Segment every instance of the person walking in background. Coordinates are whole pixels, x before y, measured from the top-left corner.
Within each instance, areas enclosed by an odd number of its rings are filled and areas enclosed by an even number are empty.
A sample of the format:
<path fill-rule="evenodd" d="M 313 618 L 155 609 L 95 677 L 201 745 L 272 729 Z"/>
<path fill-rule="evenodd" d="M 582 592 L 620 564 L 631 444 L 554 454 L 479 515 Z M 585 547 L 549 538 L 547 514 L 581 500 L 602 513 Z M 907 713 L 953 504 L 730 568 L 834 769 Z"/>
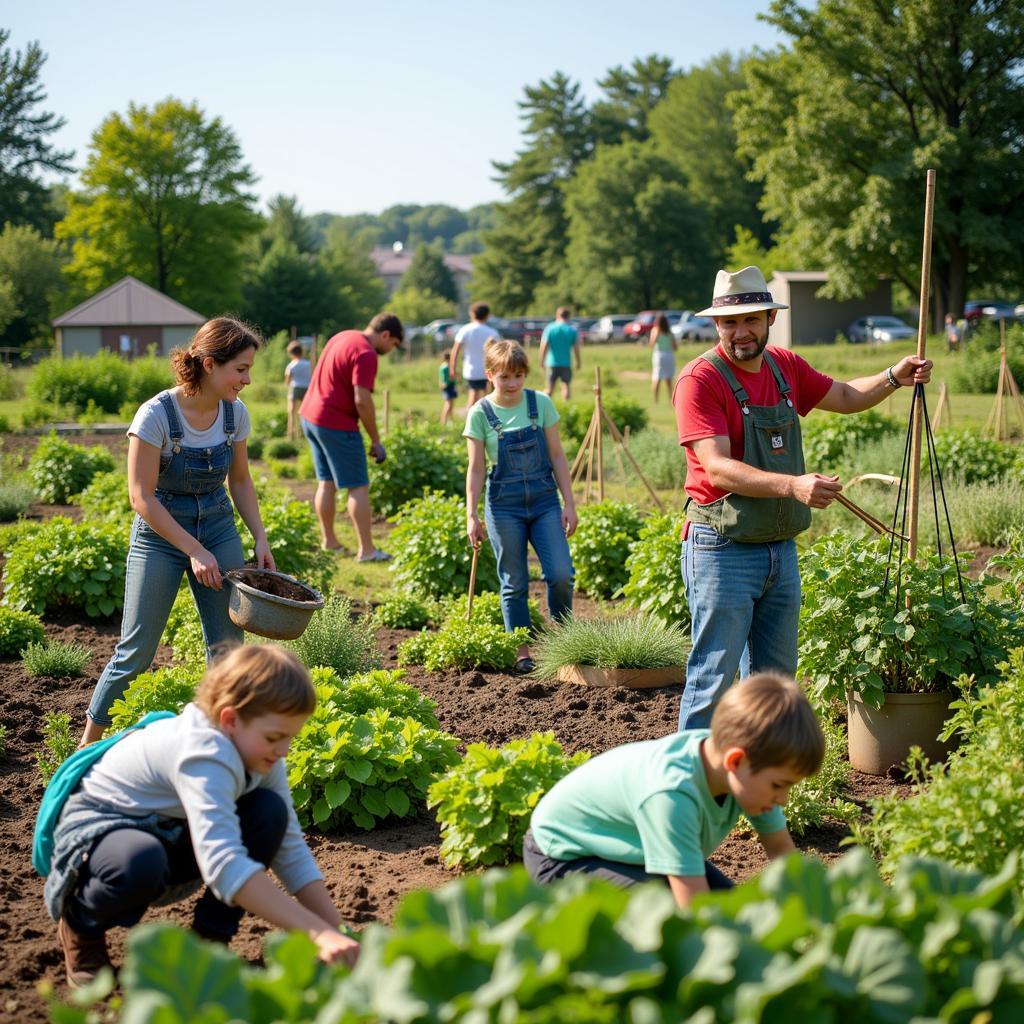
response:
<path fill-rule="evenodd" d="M 244 553 L 224 483 L 255 542 L 256 565 L 275 570 L 248 464 L 246 440 L 250 432 L 249 414 L 238 395 L 250 382 L 250 371 L 261 341 L 251 328 L 230 317 L 217 317 L 201 326 L 187 348 L 174 349 L 170 357 L 177 384 L 141 405 L 128 429 L 128 491 L 135 515 L 130 534 L 121 637 L 94 690 L 80 747 L 98 740 L 111 722 L 110 708 L 139 674 L 149 670 L 184 574 L 187 579 L 200 617 L 208 661 L 222 643 L 241 643 L 244 633 L 228 617 L 229 594 L 222 584 L 222 573 L 243 566 Z"/>
<path fill-rule="evenodd" d="M 335 532 L 336 494 L 339 487 L 348 490 L 347 511 L 357 536 L 357 559 L 362 562 L 386 561 L 392 556 L 374 546 L 371 529 L 372 521 L 367 458 L 360 432 L 360 423 L 370 439 L 372 456 L 379 463 L 384 461 L 386 452 L 377 428 L 373 392 L 380 355 L 385 355 L 401 345 L 403 338 L 402 322 L 394 313 L 383 312 L 375 315 L 364 331 L 344 330 L 329 339 L 312 373 L 309 388 L 300 408 L 302 428 L 311 449 L 318 483 L 314 504 L 320 528 L 322 548 L 336 551 L 342 547 Z"/>
<path fill-rule="evenodd" d="M 449 370 L 452 380 L 456 374 L 456 366 L 460 353 L 462 354 L 462 376 L 467 389 L 467 407 L 471 407 L 485 396 L 488 385 L 484 365 L 484 348 L 488 341 L 500 340 L 500 334 L 486 323 L 490 316 L 490 308 L 487 303 L 479 302 L 470 307 L 471 321 L 459 329 L 449 356 Z"/>
<path fill-rule="evenodd" d="M 442 392 L 443 402 L 440 417 L 440 425 L 445 427 L 453 415 L 454 401 L 457 396 L 457 389 L 451 373 L 451 347 L 442 353 L 442 360 L 439 367 L 438 374 L 439 385 Z"/>
<path fill-rule="evenodd" d="M 553 620 L 560 620 L 572 614 L 574 570 L 567 539 L 576 529 L 577 517 L 567 461 L 558 432 L 559 415 L 549 397 L 523 387 L 530 366 L 525 352 L 517 342 L 503 340 L 487 346 L 485 370 L 494 390 L 470 409 L 463 434 L 467 439 L 469 458 L 466 482 L 468 538 L 476 548 L 486 536 L 477 511 L 488 461 L 492 468 L 486 480 L 485 514 L 486 532 L 496 555 L 504 626 L 508 633 L 519 627 L 529 628 L 527 544 L 531 543 L 539 559 L 547 589 L 548 611 Z M 525 675 L 535 668 L 527 643 L 517 650 L 516 671 Z M 564 506 L 558 501 L 561 490 Z"/>
<path fill-rule="evenodd" d="M 288 410 L 287 437 L 292 440 L 297 440 L 300 435 L 298 411 L 309 385 L 311 376 L 311 365 L 309 360 L 304 357 L 304 349 L 300 342 L 294 341 L 289 344 L 287 351 L 291 359 L 284 372 L 284 379 L 288 387 Z"/>
<path fill-rule="evenodd" d="M 562 306 L 556 312 L 556 319 L 544 327 L 539 352 L 540 361 L 546 369 L 546 394 L 551 397 L 556 381 L 561 381 L 564 401 L 569 401 L 574 360 L 577 371 L 581 368 L 581 357 L 579 332 L 575 325 L 569 322 L 571 312 L 569 308 Z"/>
<path fill-rule="evenodd" d="M 652 396 L 656 403 L 661 382 L 664 382 L 667 396 L 671 399 L 672 384 L 675 374 L 675 353 L 677 346 L 676 340 L 671 331 L 667 316 L 660 312 L 650 332 L 649 344 L 652 349 Z"/>
<path fill-rule="evenodd" d="M 947 352 L 952 353 L 958 351 L 962 340 L 962 332 L 952 313 L 947 313 L 945 317 L 944 329 L 947 346 Z"/>

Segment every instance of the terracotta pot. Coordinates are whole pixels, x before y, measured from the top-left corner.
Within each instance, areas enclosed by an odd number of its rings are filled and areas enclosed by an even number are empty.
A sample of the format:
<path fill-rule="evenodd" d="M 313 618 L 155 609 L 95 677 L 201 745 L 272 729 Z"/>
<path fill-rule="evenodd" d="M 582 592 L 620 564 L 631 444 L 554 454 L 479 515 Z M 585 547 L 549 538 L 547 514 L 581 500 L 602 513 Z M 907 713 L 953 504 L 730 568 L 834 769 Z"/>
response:
<path fill-rule="evenodd" d="M 595 687 L 655 688 L 685 683 L 685 671 L 683 667 L 677 666 L 643 669 L 619 668 L 601 668 L 589 665 L 568 665 L 559 669 L 555 677 L 560 681 Z"/>
<path fill-rule="evenodd" d="M 942 761 L 956 745 L 955 739 L 945 744 L 937 739 L 948 716 L 949 704 L 958 695 L 953 692 L 923 693 L 886 693 L 882 708 L 875 709 L 864 703 L 859 693 L 848 694 L 848 744 L 850 765 L 855 769 L 873 775 L 885 776 L 893 766 L 902 766 L 912 746 L 918 745 L 932 762 Z"/>

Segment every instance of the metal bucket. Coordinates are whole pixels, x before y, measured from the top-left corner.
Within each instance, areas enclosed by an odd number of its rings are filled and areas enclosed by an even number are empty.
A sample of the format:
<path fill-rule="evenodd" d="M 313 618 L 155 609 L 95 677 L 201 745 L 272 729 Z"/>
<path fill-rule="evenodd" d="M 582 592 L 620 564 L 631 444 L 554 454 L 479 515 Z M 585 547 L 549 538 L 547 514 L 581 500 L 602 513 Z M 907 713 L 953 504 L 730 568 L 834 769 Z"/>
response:
<path fill-rule="evenodd" d="M 314 612 L 324 607 L 324 598 L 319 592 L 289 575 L 264 569 L 246 568 L 229 572 L 222 577 L 231 589 L 229 597 L 229 616 L 236 625 L 247 631 L 271 639 L 290 640 L 302 635 Z M 300 588 L 308 595 L 308 599 L 300 601 L 274 595 L 261 590 L 239 578 L 243 575 L 276 578 L 286 581 Z"/>

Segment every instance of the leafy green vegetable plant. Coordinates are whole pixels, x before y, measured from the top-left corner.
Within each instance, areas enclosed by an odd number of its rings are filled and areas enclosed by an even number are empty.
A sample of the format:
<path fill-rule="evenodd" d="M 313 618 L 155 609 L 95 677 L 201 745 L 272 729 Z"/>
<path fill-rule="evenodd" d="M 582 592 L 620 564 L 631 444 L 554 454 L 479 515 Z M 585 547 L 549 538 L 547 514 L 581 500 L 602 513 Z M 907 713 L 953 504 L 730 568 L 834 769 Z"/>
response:
<path fill-rule="evenodd" d="M 964 483 L 993 482 L 1000 480 L 1009 472 L 1014 463 L 1015 455 L 1013 447 L 997 440 L 982 436 L 975 431 L 965 428 L 947 428 L 935 434 L 936 454 L 944 482 L 960 481 Z M 928 473 L 928 462 L 926 457 L 921 473 Z"/>
<path fill-rule="evenodd" d="M 46 711 L 43 716 L 43 745 L 36 755 L 37 766 L 40 778 L 44 784 L 48 782 L 61 763 L 74 753 L 77 746 L 77 739 L 72 735 L 70 715 L 64 712 Z"/>
<path fill-rule="evenodd" d="M 30 478 L 41 501 L 52 504 L 66 504 L 89 484 L 97 473 L 108 472 L 115 468 L 114 459 L 107 449 L 97 446 L 87 447 L 69 442 L 52 433 L 41 438 L 29 461 L 28 470 Z"/>
<path fill-rule="evenodd" d="M 851 451 L 859 447 L 899 433 L 904 427 L 897 419 L 869 410 L 854 416 L 816 414 L 803 421 L 801 430 L 805 461 L 809 471 L 833 472 L 834 468 L 848 462 Z"/>
<path fill-rule="evenodd" d="M 82 675 L 92 656 L 91 649 L 73 642 L 44 642 L 27 644 L 22 655 L 22 666 L 30 677 L 64 678 Z"/>
<path fill-rule="evenodd" d="M 0 605 L 0 658 L 19 657 L 28 645 L 35 643 L 42 643 L 45 637 L 45 630 L 38 616 L 32 613 Z"/>
<path fill-rule="evenodd" d="M 431 621 L 431 612 L 428 603 L 409 593 L 399 591 L 389 595 L 375 609 L 373 615 L 374 622 L 384 627 L 396 629 L 421 629 Z"/>
<path fill-rule="evenodd" d="M 954 571 L 948 565 L 944 574 L 935 555 L 903 563 L 902 590 L 898 605 L 893 583 L 887 596 L 883 592 L 888 547 L 884 541 L 853 540 L 837 532 L 818 541 L 799 558 L 804 591 L 800 627 L 800 667 L 827 700 L 845 698 L 847 691 L 859 692 L 867 705 L 881 707 L 885 692 L 931 692 L 947 690 L 962 673 L 974 673 L 980 683 L 993 681 L 1009 649 L 1024 641 L 1020 609 L 989 595 L 986 582 L 963 577 L 967 603 L 960 603 Z M 911 598 L 907 609 L 902 594 Z"/>
<path fill-rule="evenodd" d="M 110 709 L 112 724 L 109 728 L 109 732 L 117 732 L 134 724 L 147 714 L 154 711 L 168 711 L 179 713 L 194 696 L 196 686 L 202 674 L 204 664 L 201 659 L 198 664 L 161 668 L 141 674 L 132 681 L 121 697 L 113 702 Z"/>
<path fill-rule="evenodd" d="M 4 603 L 12 607 L 41 614 L 59 608 L 72 608 L 82 610 L 91 617 L 109 617 L 122 606 L 128 539 L 121 527 L 115 524 L 76 523 L 59 515 L 17 540 L 8 552 L 4 576 Z"/>
<path fill-rule="evenodd" d="M 442 835 L 441 857 L 449 868 L 470 868 L 508 863 L 521 858 L 522 844 L 534 808 L 544 794 L 560 779 L 589 758 L 589 752 L 581 752 L 568 758 L 552 732 L 534 733 L 527 739 L 514 740 L 498 749 L 481 743 L 470 744 L 463 759 L 429 788 L 428 807 L 436 807 Z"/>
<path fill-rule="evenodd" d="M 377 667 L 378 661 L 373 623 L 368 616 L 353 617 L 351 601 L 343 595 L 333 593 L 326 601 L 323 609 L 314 613 L 303 633 L 296 639 L 286 643 L 309 668 L 320 667 L 330 668 L 342 678 Z"/>
<path fill-rule="evenodd" d="M 504 624 L 500 595 L 493 591 L 487 591 L 475 595 L 472 608 L 472 622 L 486 622 L 500 626 Z M 463 594 L 441 601 L 445 621 L 456 619 L 465 619 L 468 602 L 468 594 Z M 543 622 L 539 606 L 536 600 L 529 598 L 528 603 L 532 631 L 539 629 Z"/>
<path fill-rule="evenodd" d="M 638 538 L 643 522 L 639 509 L 633 505 L 609 500 L 579 507 L 579 526 L 569 541 L 575 572 L 576 588 L 594 597 L 609 598 L 616 596 L 629 578 L 626 563 L 632 547 Z"/>
<path fill-rule="evenodd" d="M 401 427 L 392 430 L 387 437 L 388 458 L 382 463 L 372 463 L 370 473 L 371 497 L 375 511 L 385 516 L 395 515 L 403 505 L 420 497 L 428 490 L 452 496 L 464 493 L 468 457 L 463 439 L 440 432 L 433 425 Z"/>
<path fill-rule="evenodd" d="M 318 697 L 317 707 L 293 743 L 287 758 L 290 785 L 297 813 L 304 825 L 315 824 L 324 830 L 353 824 L 368 831 L 387 816 L 406 817 L 424 801 L 427 789 L 436 776 L 457 761 L 457 739 L 440 731 L 427 701 L 414 699 L 400 679 L 400 673 L 383 673 L 351 690 L 332 672 L 314 671 Z M 413 713 L 393 713 L 386 704 L 395 703 Z M 367 699 L 368 689 L 375 696 L 372 707 Z"/>
<path fill-rule="evenodd" d="M 551 625 L 540 637 L 534 652 L 537 676 L 552 678 L 560 668 L 571 665 L 591 665 L 604 668 L 650 669 L 686 665 L 689 647 L 688 637 L 677 623 L 667 623 L 653 615 L 641 613 L 612 619 L 588 619 L 575 617 Z"/>
<path fill-rule="evenodd" d="M 412 593 L 434 599 L 465 592 L 468 588 L 473 551 L 467 539 L 465 504 L 459 498 L 434 491 L 404 505 L 394 518 L 396 525 L 390 537 L 394 559 L 391 565 L 397 584 Z M 497 590 L 498 584 L 495 557 L 490 544 L 486 542 L 480 545 L 476 583 L 478 592 Z"/>
<path fill-rule="evenodd" d="M 680 564 L 681 548 L 681 529 L 685 518 L 677 514 L 664 514 L 649 517 L 644 523 L 625 563 L 628 578 L 621 591 L 626 604 L 643 612 L 654 615 L 666 623 L 677 623 L 685 628 L 689 628 L 690 616 Z"/>
<path fill-rule="evenodd" d="M 129 496 L 127 474 L 117 469 L 95 474 L 91 481 L 77 496 L 75 500 L 87 518 L 94 520 L 118 520 L 124 523 L 127 529 L 131 522 L 133 513 Z"/>
<path fill-rule="evenodd" d="M 1018 528 L 1011 531 L 1006 552 L 993 556 L 988 563 L 987 570 L 994 570 L 994 577 L 1004 580 L 1001 588 L 1005 600 L 1017 602 L 1019 608 L 1024 602 L 1024 529 Z"/>
<path fill-rule="evenodd" d="M 438 671 L 450 668 L 462 670 L 481 668 L 509 670 L 515 666 L 518 647 L 529 642 L 530 632 L 523 627 L 506 633 L 504 626 L 476 619 L 468 622 L 463 618 L 454 617 L 446 621 L 436 633 L 425 632 L 402 643 L 398 651 L 398 660 L 401 665 L 422 664 L 428 671 Z"/>

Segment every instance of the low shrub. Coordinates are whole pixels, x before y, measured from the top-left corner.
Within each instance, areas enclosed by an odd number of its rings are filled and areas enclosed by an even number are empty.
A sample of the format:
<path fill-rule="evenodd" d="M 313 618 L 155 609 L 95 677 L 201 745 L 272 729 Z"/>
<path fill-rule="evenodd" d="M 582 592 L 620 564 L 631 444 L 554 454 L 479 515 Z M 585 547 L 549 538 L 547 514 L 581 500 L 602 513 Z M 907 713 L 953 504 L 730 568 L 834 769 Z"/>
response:
<path fill-rule="evenodd" d="M 122 607 L 124 595 L 124 584 L 128 539 L 121 527 L 115 524 L 75 523 L 58 515 L 14 543 L 8 552 L 4 575 L 4 604 L 39 614 L 62 608 L 80 609 L 91 617 L 109 617 Z"/>
<path fill-rule="evenodd" d="M 385 516 L 395 515 L 403 505 L 422 496 L 428 491 L 457 496 L 464 493 L 467 462 L 466 446 L 461 438 L 453 438 L 431 426 L 410 426 L 393 429 L 386 438 L 387 458 L 384 462 L 371 464 L 370 475 L 371 498 L 375 512 Z"/>
<path fill-rule="evenodd" d="M 25 512 L 35 498 L 35 488 L 27 482 L 16 480 L 9 480 L 0 482 L 0 522 L 10 522 L 15 520 Z"/>
<path fill-rule="evenodd" d="M 40 500 L 50 504 L 64 504 L 87 487 L 97 473 L 112 471 L 116 466 L 113 457 L 107 449 L 99 446 L 87 447 L 69 442 L 52 433 L 40 440 L 29 461 L 28 472 Z"/>
<path fill-rule="evenodd" d="M 504 626 L 500 595 L 492 591 L 486 591 L 474 596 L 472 615 L 472 622 L 486 622 L 500 626 Z M 468 594 L 462 594 L 441 601 L 443 621 L 465 619 L 468 602 Z M 528 598 L 528 607 L 532 630 L 537 630 L 541 628 L 543 621 L 538 603 L 535 599 Z"/>
<path fill-rule="evenodd" d="M 467 591 L 473 552 L 467 537 L 465 503 L 458 498 L 434 491 L 404 505 L 393 520 L 396 524 L 390 539 L 394 558 L 391 568 L 397 584 L 408 591 L 427 598 L 439 598 Z M 498 583 L 495 556 L 489 542 L 480 545 L 476 584 L 477 593 L 497 590 Z"/>
<path fill-rule="evenodd" d="M 621 433 L 628 427 L 632 436 L 647 428 L 648 416 L 646 407 L 633 399 L 617 394 L 603 394 L 601 404 Z M 584 440 L 594 412 L 594 400 L 557 404 L 560 417 L 560 430 L 563 437 L 580 445 Z M 607 425 L 602 424 L 606 437 L 610 437 Z"/>
<path fill-rule="evenodd" d="M 77 353 L 69 358 L 50 357 L 42 360 L 36 367 L 28 386 L 29 396 L 37 402 L 70 407 L 76 412 L 84 411 L 91 400 L 95 406 L 109 413 L 116 413 L 127 396 L 130 378 L 129 364 L 106 349 L 86 357 Z"/>
<path fill-rule="evenodd" d="M 552 623 L 540 637 L 534 653 L 537 676 L 553 677 L 560 668 L 571 665 L 591 665 L 603 668 L 649 669 L 685 665 L 689 647 L 689 639 L 677 623 L 667 624 L 656 616 L 642 613 L 611 619 L 597 619 L 571 618 L 559 623 Z"/>
<path fill-rule="evenodd" d="M 278 412 L 258 414 L 253 416 L 252 423 L 252 435 L 265 440 L 273 438 L 284 438 L 287 434 L 287 411 L 279 411 Z"/>
<path fill-rule="evenodd" d="M 262 438 L 250 434 L 246 441 L 246 446 L 247 456 L 249 460 L 260 460 L 263 456 L 264 446 L 264 442 Z"/>
<path fill-rule="evenodd" d="M 466 869 L 508 863 L 521 859 L 522 844 L 533 810 L 544 794 L 573 769 L 586 761 L 591 754 L 582 751 L 568 758 L 551 731 L 511 742 L 499 748 L 480 743 L 469 744 L 463 759 L 429 788 L 427 807 L 436 807 L 442 838 L 440 855 L 447 867 Z"/>
<path fill-rule="evenodd" d="M 685 484 L 687 469 L 685 450 L 679 445 L 674 436 L 657 429 L 645 429 L 629 439 L 629 450 L 647 479 L 656 489 L 681 491 Z M 635 472 L 627 460 L 623 468 L 627 478 L 635 476 Z M 606 453 L 606 465 L 609 460 Z"/>
<path fill-rule="evenodd" d="M 381 673 L 374 682 L 348 689 L 334 673 L 315 671 L 318 699 L 316 709 L 294 741 L 287 758 L 292 797 L 301 822 L 326 829 L 352 825 L 368 830 L 389 816 L 406 817 L 424 802 L 427 790 L 436 777 L 458 760 L 457 740 L 414 716 L 394 713 L 385 707 L 387 690 L 396 691 L 395 701 L 410 706 L 411 698 L 398 673 Z M 366 685 L 374 691 L 375 706 L 367 706 Z M 415 706 L 421 717 L 427 709 L 421 702 Z"/>
<path fill-rule="evenodd" d="M 633 505 L 609 500 L 579 507 L 579 526 L 569 541 L 575 572 L 576 588 L 592 597 L 611 598 L 617 595 L 628 579 L 626 564 L 631 549 L 639 535 L 643 521 L 639 509 Z"/>
<path fill-rule="evenodd" d="M 70 715 L 64 712 L 46 711 L 43 716 L 43 745 L 36 755 L 37 768 L 40 778 L 44 785 L 48 782 L 62 762 L 74 753 L 77 747 L 77 740 L 72 732 Z"/>
<path fill-rule="evenodd" d="M 62 678 L 79 676 L 83 674 L 91 659 L 92 653 L 88 647 L 72 642 L 45 642 L 29 643 L 22 653 L 22 666 L 30 677 Z"/>
<path fill-rule="evenodd" d="M 128 402 L 137 407 L 163 391 L 174 386 L 174 377 L 167 357 L 148 355 L 128 362 L 128 379 L 126 391 L 121 403 Z M 126 419 L 130 420 L 134 417 L 135 407 Z M 120 407 L 108 411 L 120 413 Z"/>
<path fill-rule="evenodd" d="M 294 461 L 285 461 L 273 458 L 266 459 L 269 470 L 272 474 L 279 479 L 286 480 L 298 479 L 298 468 Z"/>
<path fill-rule="evenodd" d="M 32 644 L 42 643 L 45 638 L 45 630 L 38 616 L 30 612 L 17 610 L 10 607 L 0 606 L 0 658 L 20 657 L 25 648 Z"/>
<path fill-rule="evenodd" d="M 935 451 L 944 484 L 955 481 L 965 483 L 994 482 L 1003 478 L 1015 464 L 1015 447 L 981 435 L 967 428 L 949 428 L 938 432 L 935 436 Z M 922 478 L 928 477 L 930 460 L 926 451 L 922 464 Z"/>
<path fill-rule="evenodd" d="M 507 671 L 515 667 L 518 647 L 529 642 L 529 631 L 522 628 L 506 633 L 503 626 L 480 620 L 467 621 L 463 618 L 453 618 L 446 621 L 436 633 L 423 633 L 404 642 L 399 646 L 398 659 L 400 665 L 421 664 L 429 671 L 438 671 L 450 668 L 462 670 L 481 668 Z"/>
<path fill-rule="evenodd" d="M 872 409 L 854 416 L 833 414 L 808 417 L 801 426 L 805 464 L 809 472 L 833 473 L 835 467 L 846 463 L 852 450 L 905 432 L 905 425 L 896 419 L 879 413 Z"/>
<path fill-rule="evenodd" d="M 378 665 L 373 624 L 369 618 L 364 616 L 353 618 L 351 600 L 339 594 L 333 594 L 327 598 L 323 609 L 314 613 L 308 625 L 300 637 L 286 643 L 309 668 L 324 667 L 331 669 L 341 678 L 372 669 Z"/>
<path fill-rule="evenodd" d="M 996 394 L 999 385 L 1000 365 L 998 333 L 988 333 L 989 345 L 986 349 L 984 336 L 976 333 L 971 337 L 965 358 L 958 359 L 951 375 L 951 387 L 954 392 L 972 394 Z M 1017 382 L 1024 380 L 1024 338 L 1012 328 L 1007 337 L 1007 358 L 1008 366 Z"/>
<path fill-rule="evenodd" d="M 373 618 L 375 623 L 386 628 L 420 630 L 431 621 L 431 613 L 427 603 L 414 595 L 399 591 L 388 596 L 374 609 Z"/>
<path fill-rule="evenodd" d="M 88 519 L 120 521 L 127 526 L 131 523 L 133 514 L 129 495 L 127 473 L 116 469 L 105 472 L 97 473 L 92 480 L 74 499 Z"/>
<path fill-rule="evenodd" d="M 121 697 L 113 702 L 110 709 L 112 723 L 108 731 L 112 733 L 132 726 L 148 713 L 156 711 L 167 711 L 178 713 L 193 699 L 196 686 L 203 672 L 203 662 L 198 665 L 161 668 L 141 674 L 132 681 Z"/>
<path fill-rule="evenodd" d="M 666 623 L 677 623 L 685 628 L 689 628 L 690 616 L 681 567 L 681 531 L 685 518 L 682 514 L 669 513 L 650 517 L 645 521 L 625 563 L 628 579 L 621 589 L 626 605 L 657 617 Z"/>
<path fill-rule="evenodd" d="M 268 457 L 276 459 L 294 459 L 298 454 L 299 448 L 292 440 L 285 438 L 273 438 L 266 444 L 266 452 Z"/>

